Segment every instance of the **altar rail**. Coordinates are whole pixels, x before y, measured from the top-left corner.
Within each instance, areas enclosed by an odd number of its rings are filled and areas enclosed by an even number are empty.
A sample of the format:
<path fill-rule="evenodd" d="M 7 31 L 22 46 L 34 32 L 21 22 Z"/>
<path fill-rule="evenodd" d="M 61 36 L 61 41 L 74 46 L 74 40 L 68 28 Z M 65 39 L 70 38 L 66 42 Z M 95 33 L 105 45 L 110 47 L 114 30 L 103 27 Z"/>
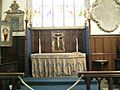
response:
<path fill-rule="evenodd" d="M 78 77 L 81 77 L 82 73 L 83 75 L 84 80 L 85 78 L 86 86 L 87 90 L 90 90 L 90 83 L 93 78 L 95 78 L 98 82 L 98 90 L 102 90 L 101 89 L 100 85 L 101 87 L 101 82 L 104 77 L 108 82 L 108 84 L 109 90 L 113 90 L 113 84 L 114 78 L 120 78 L 120 71 L 81 71 L 78 73 Z"/>

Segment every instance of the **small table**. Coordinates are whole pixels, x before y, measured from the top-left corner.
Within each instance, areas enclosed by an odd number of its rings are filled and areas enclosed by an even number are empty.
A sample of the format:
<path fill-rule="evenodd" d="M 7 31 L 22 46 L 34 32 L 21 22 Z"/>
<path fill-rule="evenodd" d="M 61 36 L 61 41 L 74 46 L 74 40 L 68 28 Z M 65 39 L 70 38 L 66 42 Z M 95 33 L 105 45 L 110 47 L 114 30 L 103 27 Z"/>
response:
<path fill-rule="evenodd" d="M 95 63 L 100 63 L 101 64 L 101 68 L 103 69 L 100 70 L 104 70 L 104 64 L 108 62 L 108 60 L 103 60 L 99 59 L 101 60 L 94 60 Z"/>

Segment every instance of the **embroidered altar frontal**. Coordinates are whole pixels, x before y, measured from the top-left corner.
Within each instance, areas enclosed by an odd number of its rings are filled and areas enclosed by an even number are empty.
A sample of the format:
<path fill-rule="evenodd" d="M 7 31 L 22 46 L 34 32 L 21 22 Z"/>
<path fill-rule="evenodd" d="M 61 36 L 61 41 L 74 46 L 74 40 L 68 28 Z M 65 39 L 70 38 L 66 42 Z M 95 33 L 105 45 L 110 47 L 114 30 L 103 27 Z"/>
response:
<path fill-rule="evenodd" d="M 85 71 L 86 69 L 86 62 L 85 53 L 76 52 L 74 53 L 49 53 L 33 54 L 31 55 L 32 65 L 32 76 L 35 77 L 50 77 L 65 76 L 77 76 L 79 70 L 80 71 Z"/>

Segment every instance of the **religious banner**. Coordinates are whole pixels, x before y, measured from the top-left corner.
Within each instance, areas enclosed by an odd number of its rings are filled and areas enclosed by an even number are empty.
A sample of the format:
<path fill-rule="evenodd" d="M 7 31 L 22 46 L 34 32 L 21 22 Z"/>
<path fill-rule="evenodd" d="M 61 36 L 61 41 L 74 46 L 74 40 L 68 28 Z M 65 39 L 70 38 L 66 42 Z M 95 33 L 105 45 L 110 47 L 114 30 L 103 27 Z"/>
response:
<path fill-rule="evenodd" d="M 6 21 L 2 21 L 1 24 L 0 28 L 1 26 L 0 30 L 1 28 L 0 33 L 0 44 L 1 48 L 3 46 L 12 46 L 12 33 L 10 23 Z"/>

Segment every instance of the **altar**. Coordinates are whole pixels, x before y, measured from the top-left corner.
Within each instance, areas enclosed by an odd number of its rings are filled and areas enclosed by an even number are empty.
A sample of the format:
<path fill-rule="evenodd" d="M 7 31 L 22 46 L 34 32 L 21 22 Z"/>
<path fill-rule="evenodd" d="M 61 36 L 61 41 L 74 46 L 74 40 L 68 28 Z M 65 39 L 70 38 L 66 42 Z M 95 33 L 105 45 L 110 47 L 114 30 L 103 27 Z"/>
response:
<path fill-rule="evenodd" d="M 40 53 L 31 54 L 32 70 L 32 76 L 35 77 L 55 77 L 70 76 L 77 76 L 79 70 L 80 71 L 86 71 L 86 57 L 85 53 L 75 52 L 71 53 L 42 53 L 38 54 Z"/>

